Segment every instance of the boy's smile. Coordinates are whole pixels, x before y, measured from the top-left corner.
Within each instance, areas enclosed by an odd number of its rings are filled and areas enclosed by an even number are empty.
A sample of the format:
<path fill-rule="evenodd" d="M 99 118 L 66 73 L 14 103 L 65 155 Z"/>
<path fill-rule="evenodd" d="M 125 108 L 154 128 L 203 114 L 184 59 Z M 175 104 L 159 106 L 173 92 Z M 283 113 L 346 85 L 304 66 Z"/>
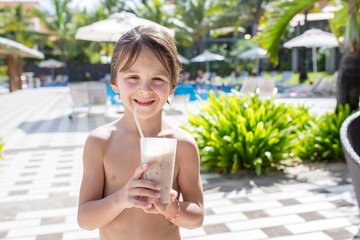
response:
<path fill-rule="evenodd" d="M 155 100 L 151 100 L 139 99 L 134 99 L 134 100 L 138 105 L 143 106 L 149 106 L 155 102 Z"/>

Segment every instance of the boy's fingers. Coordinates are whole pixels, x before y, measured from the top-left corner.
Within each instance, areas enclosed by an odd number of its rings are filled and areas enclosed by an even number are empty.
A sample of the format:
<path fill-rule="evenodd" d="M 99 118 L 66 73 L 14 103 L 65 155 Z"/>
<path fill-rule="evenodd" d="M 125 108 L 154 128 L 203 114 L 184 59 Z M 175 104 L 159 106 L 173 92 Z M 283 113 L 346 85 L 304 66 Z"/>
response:
<path fill-rule="evenodd" d="M 146 208 L 148 209 L 152 207 L 152 204 L 151 203 L 138 200 L 134 199 L 136 198 L 131 198 L 131 201 L 134 207 L 139 208 Z"/>
<path fill-rule="evenodd" d="M 133 177 L 135 179 L 140 179 L 143 173 L 147 170 L 148 166 L 147 164 L 143 164 L 141 165 L 136 169 L 134 174 Z"/>
<path fill-rule="evenodd" d="M 160 193 L 156 191 L 152 190 L 150 190 L 142 188 L 135 188 L 131 190 L 129 191 L 131 192 L 129 192 L 131 196 L 150 197 L 153 198 L 158 198 L 160 197 Z"/>
<path fill-rule="evenodd" d="M 171 188 L 170 195 L 170 199 L 174 200 L 176 197 L 177 199 L 178 193 L 176 190 L 172 189 Z"/>
<path fill-rule="evenodd" d="M 148 180 L 140 179 L 132 179 L 134 180 L 130 181 L 129 186 L 131 188 L 145 188 L 155 190 L 159 190 L 161 189 L 161 185 L 155 182 L 153 182 Z"/>

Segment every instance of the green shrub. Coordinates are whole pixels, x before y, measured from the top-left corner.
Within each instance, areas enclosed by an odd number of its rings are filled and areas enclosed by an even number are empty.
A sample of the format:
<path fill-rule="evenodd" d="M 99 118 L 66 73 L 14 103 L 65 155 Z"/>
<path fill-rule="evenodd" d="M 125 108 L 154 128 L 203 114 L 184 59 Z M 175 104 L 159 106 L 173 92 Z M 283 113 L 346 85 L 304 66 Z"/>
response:
<path fill-rule="evenodd" d="M 302 131 L 298 139 L 298 143 L 293 150 L 294 155 L 304 160 L 319 161 L 328 161 L 333 160 L 344 159 L 344 155 L 342 145 L 340 139 L 340 128 L 344 120 L 351 114 L 350 111 L 349 105 L 345 105 L 345 107 L 339 105 L 338 113 L 333 112 L 310 119 L 307 124 Z"/>
<path fill-rule="evenodd" d="M 2 155 L 3 149 L 5 144 L 2 142 L 2 138 L 0 138 L 0 158 L 1 160 L 3 156 Z"/>
<path fill-rule="evenodd" d="M 273 100 L 260 101 L 257 95 L 253 96 L 239 95 L 237 91 L 233 96 L 229 97 L 223 94 L 216 98 L 214 93 L 210 91 L 208 101 L 203 103 L 199 113 L 189 113 L 189 119 L 187 124 L 183 128 L 192 133 L 196 139 L 200 152 L 202 167 L 203 171 L 213 170 L 227 173 L 231 171 L 233 173 L 239 169 L 247 169 L 254 170 L 259 175 L 263 172 L 273 170 L 285 164 L 282 160 L 290 159 L 290 153 L 292 148 L 296 143 L 297 129 L 306 124 L 302 115 L 309 116 L 308 110 L 303 107 L 296 108 L 282 104 L 275 105 Z"/>

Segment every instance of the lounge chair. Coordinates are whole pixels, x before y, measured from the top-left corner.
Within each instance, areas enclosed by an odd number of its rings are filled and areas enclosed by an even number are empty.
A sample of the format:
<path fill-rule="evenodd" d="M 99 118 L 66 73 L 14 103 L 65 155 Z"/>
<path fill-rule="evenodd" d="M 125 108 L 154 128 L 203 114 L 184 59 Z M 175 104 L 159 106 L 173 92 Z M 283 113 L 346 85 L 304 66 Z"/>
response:
<path fill-rule="evenodd" d="M 186 105 L 188 101 L 189 103 L 190 98 L 190 94 L 181 94 L 177 95 L 172 95 L 169 99 L 170 104 L 167 104 L 164 109 L 165 113 L 168 115 L 179 115 L 183 113 L 183 110 L 186 110 L 187 106 Z"/>
<path fill-rule="evenodd" d="M 280 82 L 282 83 L 287 81 L 290 80 L 291 76 L 292 77 L 294 73 L 293 71 L 283 71 L 282 74 L 281 78 L 275 81 Z"/>
<path fill-rule="evenodd" d="M 297 85 L 291 88 L 291 92 L 289 95 L 292 97 L 314 97 L 325 96 L 327 95 L 325 91 L 322 90 L 323 87 L 321 86 L 324 86 L 323 82 L 324 77 L 328 74 L 323 74 L 312 84 L 303 84 Z"/>
<path fill-rule="evenodd" d="M 89 112 L 91 112 L 91 109 L 95 106 L 105 106 L 106 111 L 106 113 L 108 109 L 106 88 L 106 84 L 102 82 L 89 82 L 87 85 L 87 89 L 89 101 Z"/>
<path fill-rule="evenodd" d="M 68 85 L 71 98 L 73 102 L 72 108 L 72 112 L 68 116 L 71 120 L 73 116 L 72 116 L 76 109 L 76 108 L 83 107 L 81 108 L 86 107 L 87 109 L 89 105 L 89 101 L 87 89 L 87 84 L 84 82 L 80 82 L 82 83 L 69 83 Z"/>
<path fill-rule="evenodd" d="M 343 146 L 345 156 L 350 175 L 352 179 L 352 183 L 354 188 L 359 209 L 360 211 L 360 112 L 356 112 L 350 116 L 344 121 L 340 130 L 340 134 L 341 142 Z"/>
<path fill-rule="evenodd" d="M 70 113 L 69 118 L 71 119 L 73 118 L 73 114 L 77 108 L 81 107 L 85 107 L 88 109 L 87 114 L 91 113 L 93 107 L 98 106 L 104 106 L 106 110 L 105 113 L 107 113 L 108 109 L 108 105 L 106 89 L 106 84 L 102 82 L 82 82 L 80 83 L 69 83 L 68 85 L 70 93 L 73 103 L 72 109 L 72 113 Z"/>
<path fill-rule="evenodd" d="M 317 89 L 314 89 L 313 93 L 316 94 L 324 96 L 331 96 L 335 95 L 336 91 L 338 75 L 338 72 L 336 71 L 333 76 L 332 80 L 330 81 L 322 81 L 319 85 Z"/>
<path fill-rule="evenodd" d="M 259 97 L 271 97 L 277 94 L 277 89 L 275 85 L 275 79 L 273 78 L 259 78 L 258 81 L 258 87 L 256 90 L 256 91 L 259 95 Z"/>
<path fill-rule="evenodd" d="M 250 77 L 246 78 L 245 79 L 240 90 L 240 93 L 243 94 L 250 94 L 254 92 L 256 88 L 257 84 L 258 78 Z"/>

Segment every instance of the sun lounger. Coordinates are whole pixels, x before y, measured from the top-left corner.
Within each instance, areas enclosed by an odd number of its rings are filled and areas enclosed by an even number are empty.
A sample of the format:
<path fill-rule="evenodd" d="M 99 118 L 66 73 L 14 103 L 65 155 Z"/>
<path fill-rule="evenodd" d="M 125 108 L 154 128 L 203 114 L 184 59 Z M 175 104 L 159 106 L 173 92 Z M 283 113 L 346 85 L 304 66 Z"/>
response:
<path fill-rule="evenodd" d="M 283 71 L 282 74 L 281 78 L 275 81 L 280 82 L 282 83 L 287 81 L 290 80 L 291 76 L 292 77 L 294 73 L 293 71 Z"/>
<path fill-rule="evenodd" d="M 87 84 L 87 89 L 89 101 L 89 112 L 91 112 L 91 108 L 92 108 L 95 106 L 104 106 L 107 113 L 108 107 L 107 101 L 106 84 L 102 82 L 91 82 Z"/>
<path fill-rule="evenodd" d="M 327 75 L 325 74 L 323 75 L 322 75 L 317 79 L 315 83 L 311 84 L 302 84 L 292 87 L 291 92 L 289 95 L 293 97 L 312 97 L 323 96 L 327 96 L 327 94 L 324 90 L 323 87 L 325 86 L 326 82 L 324 82 L 324 77 Z"/>
<path fill-rule="evenodd" d="M 259 95 L 260 99 L 262 97 L 271 97 L 277 94 L 277 89 L 275 85 L 275 81 L 274 78 L 262 78 L 258 79 L 258 87 L 256 90 L 256 91 Z"/>
<path fill-rule="evenodd" d="M 72 112 L 69 114 L 69 118 L 72 119 L 72 116 L 76 109 L 76 108 L 83 107 L 89 108 L 88 107 L 89 105 L 89 101 L 87 89 L 87 84 L 84 82 L 80 82 L 82 83 L 69 83 L 68 85 L 71 98 L 73 102 L 72 108 Z"/>
<path fill-rule="evenodd" d="M 190 98 L 190 94 L 180 94 L 178 95 L 172 95 L 169 100 L 170 104 L 166 104 L 165 108 L 164 109 L 165 113 L 169 115 L 178 115 L 183 113 L 183 110 L 186 110 L 186 103 L 189 102 Z"/>
<path fill-rule="evenodd" d="M 245 94 L 249 94 L 254 93 L 255 90 L 257 85 L 258 78 L 250 77 L 246 78 L 245 79 L 240 90 L 240 93 Z"/>
<path fill-rule="evenodd" d="M 85 107 L 88 109 L 87 113 L 89 114 L 92 110 L 93 107 L 97 106 L 101 106 L 105 107 L 105 114 L 108 110 L 108 105 L 106 89 L 106 84 L 102 82 L 82 82 L 80 83 L 69 83 L 68 85 L 73 104 L 72 108 L 72 112 L 69 116 L 70 119 L 72 119 L 74 113 L 77 108 L 81 108 Z"/>

